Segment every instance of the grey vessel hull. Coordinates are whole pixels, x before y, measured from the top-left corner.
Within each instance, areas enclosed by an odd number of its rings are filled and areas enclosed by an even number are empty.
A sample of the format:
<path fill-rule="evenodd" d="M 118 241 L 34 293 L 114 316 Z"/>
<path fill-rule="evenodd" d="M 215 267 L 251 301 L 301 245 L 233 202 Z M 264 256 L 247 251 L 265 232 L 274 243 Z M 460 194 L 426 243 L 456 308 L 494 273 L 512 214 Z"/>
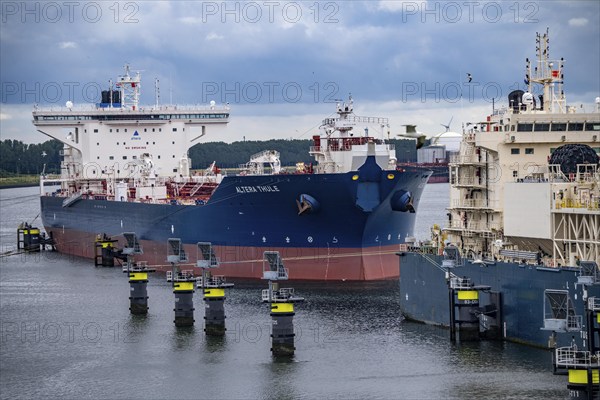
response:
<path fill-rule="evenodd" d="M 489 291 L 480 292 L 480 305 L 489 304 L 491 293 L 500 293 L 498 312 L 501 339 L 539 347 L 547 348 L 552 331 L 544 330 L 544 306 L 546 289 L 559 290 L 567 290 L 573 304 L 576 315 L 582 316 L 583 325 L 581 330 L 555 335 L 557 347 L 572 345 L 573 340 L 585 349 L 586 321 L 584 307 L 583 285 L 577 285 L 579 269 L 569 267 L 555 268 L 510 262 L 475 263 L 471 260 L 464 260 L 463 265 L 451 268 L 451 272 L 457 276 L 469 278 L 476 285 L 485 285 L 490 287 Z M 450 323 L 450 311 L 449 288 L 447 281 L 446 269 L 441 267 L 443 257 L 438 255 L 423 254 L 416 252 L 400 253 L 400 304 L 403 315 L 408 319 L 429 324 L 448 327 Z M 587 297 L 600 296 L 600 286 L 587 286 Z"/>

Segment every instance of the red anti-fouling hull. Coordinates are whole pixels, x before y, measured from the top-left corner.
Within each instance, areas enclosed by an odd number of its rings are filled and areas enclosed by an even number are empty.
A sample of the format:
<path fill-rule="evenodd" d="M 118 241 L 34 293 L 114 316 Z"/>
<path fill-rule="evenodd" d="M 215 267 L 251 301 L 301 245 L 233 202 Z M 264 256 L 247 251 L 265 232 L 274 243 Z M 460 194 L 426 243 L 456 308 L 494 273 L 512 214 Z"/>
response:
<path fill-rule="evenodd" d="M 343 248 L 257 247 L 235 246 L 213 246 L 220 263 L 219 268 L 215 274 L 236 278 L 261 279 L 263 270 L 263 251 L 279 251 L 289 272 L 289 279 L 304 280 L 330 280 L 334 281 L 347 280 L 355 281 L 397 279 L 399 272 L 396 254 L 399 250 L 400 244 L 363 248 Z M 57 250 L 66 254 L 93 259 L 94 255 L 96 236 L 87 232 L 57 229 L 48 227 L 56 242 Z M 135 257 L 136 261 L 146 261 L 150 265 L 164 271 L 172 269 L 166 260 L 167 244 L 150 241 L 140 241 L 144 253 Z M 196 251 L 195 245 L 184 245 L 189 261 L 180 265 L 180 269 L 195 269 Z M 120 241 L 119 246 L 125 245 L 121 236 Z"/>

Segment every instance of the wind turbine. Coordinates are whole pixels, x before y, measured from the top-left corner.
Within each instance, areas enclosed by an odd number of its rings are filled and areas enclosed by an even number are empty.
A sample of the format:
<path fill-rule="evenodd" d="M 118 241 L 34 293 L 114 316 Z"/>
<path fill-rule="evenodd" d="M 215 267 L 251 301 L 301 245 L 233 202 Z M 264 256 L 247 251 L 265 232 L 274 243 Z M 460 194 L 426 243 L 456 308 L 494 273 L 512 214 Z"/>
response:
<path fill-rule="evenodd" d="M 448 132 L 450 131 L 450 127 L 453 119 L 453 115 L 447 125 L 443 124 L 439 124 L 442 126 L 447 130 L 444 132 Z"/>

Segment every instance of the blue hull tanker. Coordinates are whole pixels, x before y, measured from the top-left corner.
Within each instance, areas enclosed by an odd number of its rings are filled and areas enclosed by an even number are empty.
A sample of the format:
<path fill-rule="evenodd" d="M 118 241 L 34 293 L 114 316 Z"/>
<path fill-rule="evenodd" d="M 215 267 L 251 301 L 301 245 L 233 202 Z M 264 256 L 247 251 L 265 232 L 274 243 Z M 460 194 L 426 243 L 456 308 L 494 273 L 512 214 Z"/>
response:
<path fill-rule="evenodd" d="M 64 197 L 45 195 L 41 197 L 42 219 L 46 230 L 52 234 L 60 251 L 86 257 L 93 257 L 95 236 L 100 232 L 117 238 L 122 232 L 135 232 L 142 242 L 144 254 L 139 257 L 158 267 L 165 263 L 167 238 L 178 237 L 188 248 L 188 254 L 195 255 L 196 242 L 211 241 L 221 261 L 221 271 L 230 276 L 258 278 L 262 276 L 262 254 L 264 250 L 278 250 L 285 260 L 292 279 L 357 280 L 391 279 L 398 276 L 395 254 L 406 237 L 412 235 L 416 214 L 407 212 L 408 198 L 401 195 L 411 193 L 411 207 L 417 207 L 422 189 L 429 176 L 429 171 L 415 168 L 398 171 L 382 171 L 372 157 L 357 171 L 340 174 L 294 174 L 286 175 L 225 177 L 205 205 L 149 204 L 83 198 L 63 207 Z M 304 212 L 299 204 L 303 194 L 309 195 L 312 203 Z"/>
<path fill-rule="evenodd" d="M 204 171 L 193 171 L 187 154 L 190 147 L 201 143 L 209 132 L 224 128 L 229 120 L 230 106 L 217 106 L 214 101 L 207 106 L 138 106 L 140 73 L 132 75 L 126 66 L 126 71 L 109 90 L 102 92 L 101 103 L 80 107 L 68 102 L 66 108 L 34 109 L 33 122 L 39 131 L 64 143 L 61 177 L 57 178 L 42 177 L 41 209 L 44 228 L 54 237 L 58 251 L 85 257 L 95 257 L 95 237 L 103 234 L 123 242 L 123 233 L 134 232 L 141 241 L 145 253 L 137 258 L 157 268 L 166 265 L 168 238 L 179 238 L 186 248 L 190 264 L 194 266 L 198 242 L 211 242 L 221 262 L 221 272 L 228 276 L 261 278 L 264 250 L 279 251 L 284 259 L 291 279 L 346 280 L 374 280 L 397 278 L 395 254 L 407 236 L 412 236 L 419 199 L 431 171 L 418 168 L 397 169 L 394 146 L 385 142 L 387 118 L 363 117 L 353 114 L 353 100 L 337 104 L 337 117 L 323 120 L 321 135 L 314 135 L 310 153 L 315 159 L 315 165 L 297 164 L 295 170 L 286 171 L 281 167 L 278 151 L 268 150 L 253 155 L 236 176 L 224 176 L 214 163 Z M 43 183 L 60 183 L 60 189 L 48 194 Z"/>

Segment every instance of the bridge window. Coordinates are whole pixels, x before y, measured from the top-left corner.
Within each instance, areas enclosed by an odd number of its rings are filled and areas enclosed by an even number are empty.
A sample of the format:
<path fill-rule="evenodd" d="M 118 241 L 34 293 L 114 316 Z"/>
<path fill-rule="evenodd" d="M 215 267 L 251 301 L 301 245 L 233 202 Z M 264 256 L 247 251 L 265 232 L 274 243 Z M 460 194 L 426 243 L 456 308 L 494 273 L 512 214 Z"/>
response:
<path fill-rule="evenodd" d="M 550 124 L 548 123 L 536 123 L 534 127 L 534 131 L 538 132 L 543 131 L 549 131 L 550 129 Z"/>
<path fill-rule="evenodd" d="M 568 126 L 568 130 L 571 131 L 583 131 L 584 124 L 582 123 L 569 123 Z"/>
<path fill-rule="evenodd" d="M 566 131 L 566 123 L 552 123 L 551 131 Z"/>
<path fill-rule="evenodd" d="M 533 129 L 533 124 L 529 123 L 521 123 L 517 125 L 517 131 L 520 132 L 531 132 Z"/>
<path fill-rule="evenodd" d="M 588 131 L 600 131 L 600 122 L 587 122 L 585 126 L 585 130 Z"/>

